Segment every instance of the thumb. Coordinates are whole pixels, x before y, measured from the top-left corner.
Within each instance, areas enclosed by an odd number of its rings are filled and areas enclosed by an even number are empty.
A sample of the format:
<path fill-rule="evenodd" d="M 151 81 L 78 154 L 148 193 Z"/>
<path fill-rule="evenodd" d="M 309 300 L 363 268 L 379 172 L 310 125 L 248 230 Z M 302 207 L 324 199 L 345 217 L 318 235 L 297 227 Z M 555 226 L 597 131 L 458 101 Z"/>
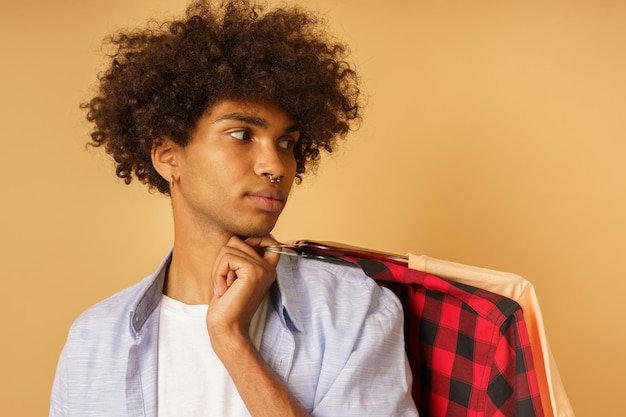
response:
<path fill-rule="evenodd" d="M 280 254 L 268 251 L 267 252 L 264 248 L 271 245 L 281 244 L 270 235 L 261 237 L 251 237 L 246 239 L 245 242 L 250 246 L 256 249 L 257 251 L 268 264 L 275 268 L 280 258 Z"/>

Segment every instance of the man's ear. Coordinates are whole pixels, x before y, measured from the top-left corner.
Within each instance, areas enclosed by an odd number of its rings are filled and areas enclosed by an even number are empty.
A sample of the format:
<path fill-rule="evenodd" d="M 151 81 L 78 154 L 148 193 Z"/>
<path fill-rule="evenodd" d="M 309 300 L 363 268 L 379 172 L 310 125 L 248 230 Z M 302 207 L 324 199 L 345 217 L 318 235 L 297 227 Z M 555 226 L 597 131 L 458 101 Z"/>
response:
<path fill-rule="evenodd" d="M 166 138 L 159 143 L 154 143 L 151 153 L 152 164 L 161 177 L 168 182 L 177 179 L 179 176 L 179 166 L 178 162 L 180 150 L 182 147 L 169 138 Z"/>

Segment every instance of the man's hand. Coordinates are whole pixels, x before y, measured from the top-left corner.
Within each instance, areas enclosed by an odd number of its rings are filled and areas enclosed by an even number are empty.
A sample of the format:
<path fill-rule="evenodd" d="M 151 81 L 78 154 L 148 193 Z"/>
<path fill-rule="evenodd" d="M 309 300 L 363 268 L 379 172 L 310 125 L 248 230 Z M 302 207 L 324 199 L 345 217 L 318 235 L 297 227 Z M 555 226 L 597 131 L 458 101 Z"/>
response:
<path fill-rule="evenodd" d="M 264 252 L 263 247 L 278 243 L 272 238 L 267 236 L 260 238 L 249 238 L 244 241 L 237 237 L 232 237 L 221 250 L 216 259 L 213 271 L 214 294 L 207 315 L 207 326 L 214 349 L 219 356 L 229 345 L 249 342 L 249 325 L 259 305 L 275 278 L 275 269 L 280 256 L 276 253 Z"/>
<path fill-rule="evenodd" d="M 263 359 L 250 340 L 249 333 L 250 323 L 263 298 L 267 293 L 276 276 L 275 269 L 279 259 L 279 254 L 264 251 L 264 247 L 278 243 L 272 238 L 267 236 L 262 238 L 250 238 L 243 241 L 236 237 L 231 238 L 217 256 L 213 271 L 214 293 L 207 314 L 207 326 L 213 348 L 229 373 L 251 415 L 256 417 L 293 416 L 310 416 L 302 406 L 290 393 L 280 379 Z"/>

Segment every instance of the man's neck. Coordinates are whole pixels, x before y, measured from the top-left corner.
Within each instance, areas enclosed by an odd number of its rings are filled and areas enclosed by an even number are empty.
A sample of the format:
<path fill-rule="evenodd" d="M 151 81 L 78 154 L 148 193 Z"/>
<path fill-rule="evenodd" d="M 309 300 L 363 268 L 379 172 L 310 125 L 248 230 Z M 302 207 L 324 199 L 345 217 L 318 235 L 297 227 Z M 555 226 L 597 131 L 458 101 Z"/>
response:
<path fill-rule="evenodd" d="M 179 224 L 175 231 L 175 235 L 172 259 L 168 272 L 164 290 L 165 295 L 187 304 L 210 304 L 214 291 L 212 276 L 214 262 L 220 251 L 231 236 L 221 233 L 209 233 L 194 228 Z"/>

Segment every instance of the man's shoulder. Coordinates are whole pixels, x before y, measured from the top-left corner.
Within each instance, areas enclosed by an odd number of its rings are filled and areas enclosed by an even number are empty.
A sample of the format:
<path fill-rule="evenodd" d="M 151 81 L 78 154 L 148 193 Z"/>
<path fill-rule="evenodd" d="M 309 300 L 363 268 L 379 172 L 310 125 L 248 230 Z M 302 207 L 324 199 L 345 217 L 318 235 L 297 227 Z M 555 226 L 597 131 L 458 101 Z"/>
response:
<path fill-rule="evenodd" d="M 81 314 L 75 321 L 72 327 L 88 326 L 94 323 L 101 323 L 105 321 L 117 320 L 122 319 L 126 325 L 131 313 L 135 308 L 146 309 L 146 305 L 154 305 L 156 297 L 160 297 L 164 280 L 165 272 L 171 260 L 171 251 L 161 262 L 155 271 L 138 282 L 114 294 L 90 307 Z"/>
<path fill-rule="evenodd" d="M 355 265 L 346 264 L 329 261 L 301 257 L 283 256 L 280 261 L 277 270 L 278 279 L 283 280 L 289 280 L 299 287 L 308 289 L 314 291 L 328 291 L 335 292 L 350 288 L 348 289 L 359 291 L 371 291 L 377 287 L 376 283 L 365 274 L 362 269 Z"/>
<path fill-rule="evenodd" d="M 128 325 L 130 315 L 137 301 L 154 279 L 154 275 L 150 275 L 138 282 L 114 294 L 103 300 L 98 302 L 85 310 L 76 318 L 72 325 L 71 331 L 74 332 L 90 329 L 96 327 L 101 329 L 112 325 L 119 324 L 124 326 Z"/>
<path fill-rule="evenodd" d="M 282 281 L 281 290 L 293 288 L 299 299 L 303 297 L 311 300 L 326 303 L 331 302 L 338 305 L 345 304 L 367 307 L 368 310 L 395 316 L 403 309 L 397 297 L 389 290 L 377 284 L 373 279 L 366 275 L 359 266 L 297 257 L 291 257 L 287 259 L 281 259 L 278 272 L 278 279 Z"/>

